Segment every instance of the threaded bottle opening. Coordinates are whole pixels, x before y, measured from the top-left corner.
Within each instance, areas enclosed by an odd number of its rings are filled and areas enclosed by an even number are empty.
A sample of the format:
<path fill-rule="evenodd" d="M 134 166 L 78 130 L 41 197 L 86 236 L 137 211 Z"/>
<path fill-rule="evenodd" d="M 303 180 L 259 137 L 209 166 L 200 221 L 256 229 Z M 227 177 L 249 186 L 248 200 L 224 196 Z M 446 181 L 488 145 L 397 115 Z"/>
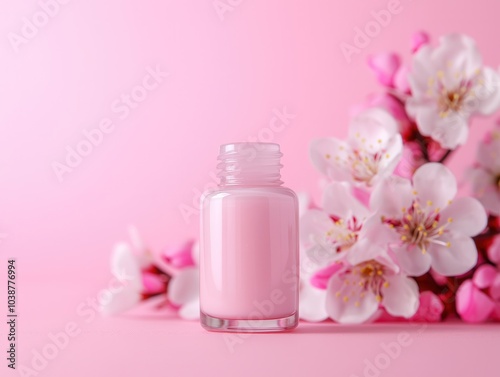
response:
<path fill-rule="evenodd" d="M 242 142 L 221 145 L 218 158 L 219 162 L 217 166 L 221 186 L 228 185 L 273 185 L 278 186 L 282 184 L 280 170 L 282 167 L 280 160 L 282 155 L 279 145 L 274 143 Z"/>

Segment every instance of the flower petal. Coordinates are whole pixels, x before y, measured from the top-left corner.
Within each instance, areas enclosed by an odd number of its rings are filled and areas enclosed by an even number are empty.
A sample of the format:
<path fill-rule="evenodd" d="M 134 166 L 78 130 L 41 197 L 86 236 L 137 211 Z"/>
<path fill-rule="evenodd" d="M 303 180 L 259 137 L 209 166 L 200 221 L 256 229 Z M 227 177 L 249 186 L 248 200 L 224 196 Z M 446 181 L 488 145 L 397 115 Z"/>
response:
<path fill-rule="evenodd" d="M 464 274 L 474 267 L 477 262 L 478 255 L 475 243 L 471 238 L 455 232 L 450 231 L 444 233 L 438 241 L 442 241 L 443 245 L 434 243 L 430 244 L 428 251 L 432 258 L 432 268 L 438 273 L 445 276 L 452 276 Z"/>
<path fill-rule="evenodd" d="M 387 141 L 386 147 L 384 151 L 385 155 L 384 156 L 379 163 L 379 171 L 378 175 L 382 177 L 388 176 L 393 173 L 396 167 L 400 161 L 402 157 L 403 153 L 403 140 L 401 134 L 395 134 L 391 139 Z"/>
<path fill-rule="evenodd" d="M 480 201 L 486 210 L 492 215 L 496 216 L 500 216 L 500 192 L 491 190 L 486 190 L 479 198 Z"/>
<path fill-rule="evenodd" d="M 161 293 L 166 291 L 166 282 L 158 275 L 153 273 L 147 272 L 143 272 L 142 277 L 142 283 L 144 288 L 142 293 L 149 294 L 154 294 Z"/>
<path fill-rule="evenodd" d="M 488 170 L 493 169 L 490 167 L 477 167 L 466 170 L 466 178 L 470 180 L 472 189 L 476 197 L 480 196 L 480 194 L 494 184 L 492 174 Z M 483 154 L 485 149 L 488 149 L 482 145 L 478 149 L 478 163 L 485 165 L 479 159 L 480 155 Z M 492 157 L 487 161 L 492 161 L 493 159 Z"/>
<path fill-rule="evenodd" d="M 468 197 L 463 197 L 455 200 L 440 212 L 441 216 L 440 225 L 447 224 L 447 228 L 471 237 L 481 233 L 485 228 L 487 224 L 487 215 L 484 208 L 478 200 Z"/>
<path fill-rule="evenodd" d="M 300 292 L 299 297 L 299 314 L 301 319 L 312 322 L 317 322 L 322 321 L 328 318 L 325 305 L 327 293 L 326 289 L 318 289 L 305 282 L 302 283 Z"/>
<path fill-rule="evenodd" d="M 373 70 L 376 75 L 378 80 L 383 86 L 393 87 L 393 78 L 400 65 L 400 58 L 398 54 L 392 53 L 378 53 L 380 54 L 373 55 L 368 58 L 368 66 Z"/>
<path fill-rule="evenodd" d="M 346 161 L 350 147 L 347 143 L 334 138 L 324 138 L 311 141 L 309 152 L 310 158 L 313 165 L 319 172 L 332 179 L 341 180 L 349 180 L 351 177 L 349 170 L 345 168 L 341 165 L 341 161 Z"/>
<path fill-rule="evenodd" d="M 398 218 L 401 214 L 402 208 L 407 208 L 411 207 L 413 199 L 411 182 L 407 179 L 395 176 L 391 176 L 383 180 L 377 185 L 375 187 L 370 198 L 370 206 L 371 210 L 380 213 L 380 215 L 392 218 Z"/>
<path fill-rule="evenodd" d="M 481 69 L 482 65 L 482 59 L 474 40 L 465 34 L 454 33 L 441 36 L 439 46 L 433 51 L 432 58 L 435 66 L 443 69 L 446 67 L 450 67 L 447 71 L 453 73 L 458 71 L 464 73 L 466 77 L 472 77 L 478 69 Z"/>
<path fill-rule="evenodd" d="M 413 55 L 410 73 L 408 77 L 411 89 L 412 97 L 416 99 L 421 99 L 427 97 L 428 84 L 429 78 L 435 75 L 436 68 L 432 62 L 433 48 L 428 44 L 423 46 Z"/>
<path fill-rule="evenodd" d="M 429 271 L 431 264 L 432 259 L 429 253 L 423 253 L 419 248 L 414 246 L 410 247 L 402 246 L 392 246 L 391 248 L 394 252 L 397 259 L 402 269 L 407 275 L 412 276 L 420 276 Z"/>
<path fill-rule="evenodd" d="M 348 250 L 337 252 L 337 250 L 330 246 L 324 243 L 319 243 L 306 249 L 306 255 L 309 265 L 307 268 L 313 268 L 314 270 L 328 266 L 333 263 L 343 260 Z"/>
<path fill-rule="evenodd" d="M 482 71 L 482 76 L 483 84 L 476 86 L 475 91 L 475 96 L 478 102 L 477 111 L 484 115 L 490 115 L 496 111 L 500 106 L 500 77 L 498 73 L 492 69 L 488 67 L 484 67 Z"/>
<path fill-rule="evenodd" d="M 491 316 L 494 320 L 499 321 L 500 321 L 500 302 L 496 302 L 492 314 L 491 312 Z"/>
<path fill-rule="evenodd" d="M 109 297 L 101 302 L 100 305 L 103 316 L 104 315 L 110 316 L 122 313 L 136 306 L 141 300 L 141 296 L 140 292 L 129 286 L 125 286 L 120 289 L 116 289 L 112 291 L 109 291 Z"/>
<path fill-rule="evenodd" d="M 384 249 L 379 245 L 368 238 L 360 238 L 351 248 L 346 255 L 346 261 L 352 265 L 356 265 L 373 259 L 377 259 L 380 255 L 386 254 Z"/>
<path fill-rule="evenodd" d="M 296 192 L 297 195 L 299 207 L 299 217 L 301 216 L 308 210 L 312 207 L 311 199 L 310 195 L 306 192 Z"/>
<path fill-rule="evenodd" d="M 400 237 L 398 233 L 393 229 L 388 226 L 388 224 L 381 222 L 379 213 L 375 213 L 365 221 L 361 230 L 358 234 L 358 239 L 361 240 L 366 238 L 373 244 L 383 248 L 385 253 L 387 250 L 387 245 L 390 244 L 395 243 L 400 241 Z M 358 243 L 354 244 L 351 249 L 358 247 Z M 364 246 L 361 243 L 360 248 Z"/>
<path fill-rule="evenodd" d="M 401 269 L 395 258 L 394 258 L 388 253 L 384 251 L 384 252 L 375 257 L 375 261 L 379 262 L 381 264 L 386 267 L 386 273 L 391 274 L 399 274 L 401 271 Z"/>
<path fill-rule="evenodd" d="M 441 320 L 441 317 L 444 310 L 444 304 L 437 295 L 430 291 L 424 291 L 420 293 L 420 304 L 416 314 L 411 318 L 412 321 L 437 322 Z"/>
<path fill-rule="evenodd" d="M 111 272 L 117 279 L 133 287 L 135 290 L 140 292 L 142 289 L 142 278 L 140 266 L 137 258 L 134 254 L 130 246 L 126 243 L 119 243 L 114 248 L 111 257 Z"/>
<path fill-rule="evenodd" d="M 424 98 L 410 97 L 406 102 L 406 110 L 410 116 L 416 120 L 417 127 L 421 134 L 425 136 L 430 136 L 438 119 L 438 109 L 435 103 L 431 100 Z"/>
<path fill-rule="evenodd" d="M 493 241 L 493 242 L 490 246 L 487 251 L 487 253 L 489 260 L 498 265 L 500 265 L 500 236 L 496 236 Z"/>
<path fill-rule="evenodd" d="M 368 190 L 364 188 L 356 186 L 352 186 L 351 188 L 353 197 L 367 208 L 369 207 L 369 203 L 371 192 Z"/>
<path fill-rule="evenodd" d="M 332 220 L 327 214 L 319 210 L 313 209 L 306 212 L 300 219 L 300 237 L 301 243 L 304 247 L 309 261 L 319 266 L 325 266 L 334 259 L 336 251 L 326 242 L 325 235 L 334 225 Z"/>
<path fill-rule="evenodd" d="M 173 277 L 170 283 L 168 291 L 168 298 L 173 304 L 180 305 L 188 304 L 187 303 L 196 299 L 199 297 L 199 272 L 198 268 L 192 267 L 186 267 L 180 271 L 177 275 Z"/>
<path fill-rule="evenodd" d="M 334 275 L 330 280 L 327 289 L 326 306 L 326 310 L 330 318 L 340 323 L 351 324 L 355 324 L 362 323 L 370 319 L 380 306 L 375 296 L 371 291 L 367 291 L 365 296 L 361 298 L 352 297 L 346 289 L 347 286 L 341 278 L 337 275 Z"/>
<path fill-rule="evenodd" d="M 349 142 L 353 145 L 365 149 L 371 153 L 375 153 L 386 147 L 388 142 L 399 132 L 399 126 L 395 118 L 385 109 L 374 107 L 363 111 L 353 118 L 349 126 Z"/>
<path fill-rule="evenodd" d="M 325 234 L 334 224 L 332 220 L 329 215 L 321 210 L 317 209 L 310 209 L 303 214 L 300 219 L 300 234 L 301 240 L 306 246 L 312 243 L 317 243 L 316 236 L 324 236 Z"/>
<path fill-rule="evenodd" d="M 394 174 L 403 178 L 411 179 L 411 178 L 418 167 L 422 166 L 425 162 L 421 151 L 419 146 L 414 142 L 406 142 L 403 151 L 402 155 L 401 160 L 398 165 L 394 171 Z"/>
<path fill-rule="evenodd" d="M 481 143 L 481 146 L 477 150 L 477 160 L 479 164 L 484 170 L 488 172 L 491 180 L 491 173 L 496 174 L 500 173 L 500 157 L 499 153 L 500 147 L 500 130 L 494 130 L 491 134 L 491 140 L 486 141 Z"/>
<path fill-rule="evenodd" d="M 413 177 L 413 186 L 417 192 L 417 196 L 422 204 L 431 203 L 431 206 L 438 208 L 443 208 L 449 204 L 447 203 L 455 197 L 457 190 L 457 186 L 455 177 L 451 171 L 442 164 L 438 163 L 427 163 L 416 170 L 416 171 Z"/>
<path fill-rule="evenodd" d="M 496 304 L 500 304 L 500 272 L 498 272 L 495 277 L 489 289 L 489 293 L 492 299 L 498 303 Z"/>
<path fill-rule="evenodd" d="M 333 182 L 324 189 L 323 198 L 323 210 L 327 213 L 343 219 L 349 219 L 354 216 L 359 221 L 361 221 L 368 217 L 369 213 L 368 209 L 357 200 L 352 194 L 350 185 L 344 182 Z"/>
<path fill-rule="evenodd" d="M 411 40 L 411 49 L 412 53 L 414 53 L 419 50 L 422 46 L 428 44 L 430 40 L 429 36 L 426 32 L 420 31 L 413 34 Z"/>
<path fill-rule="evenodd" d="M 497 272 L 496 268 L 488 264 L 484 264 L 477 269 L 474 274 L 472 280 L 475 286 L 481 289 L 487 288 L 491 286 L 496 278 Z"/>
<path fill-rule="evenodd" d="M 180 244 L 172 246 L 167 248 L 163 251 L 162 256 L 165 260 L 169 264 L 176 268 L 182 268 L 195 265 L 193 258 L 192 252 L 195 241 L 191 239 L 184 242 Z"/>
<path fill-rule="evenodd" d="M 409 318 L 415 314 L 419 306 L 419 296 L 418 285 L 413 279 L 399 275 L 395 275 L 393 276 L 386 276 L 386 281 L 388 284 L 382 286 L 382 304 L 389 314 L 402 317 Z"/>
<path fill-rule="evenodd" d="M 405 109 L 404 105 L 401 100 L 394 95 L 389 93 L 383 93 L 379 94 L 375 94 L 369 95 L 364 103 L 353 108 L 352 115 L 353 116 L 359 115 L 361 113 L 365 110 L 372 108 L 381 108 L 385 110 L 391 114 L 398 122 L 408 122 L 409 120 L 407 115 Z"/>
<path fill-rule="evenodd" d="M 184 319 L 189 320 L 196 320 L 200 318 L 200 305 L 199 300 L 200 299 L 196 298 L 192 300 L 183 305 L 179 310 L 179 316 Z"/>
<path fill-rule="evenodd" d="M 494 304 L 488 296 L 487 296 L 477 288 L 476 288 L 471 280 L 466 280 L 459 288 L 456 295 L 456 308 L 458 313 L 465 322 L 482 322 L 488 319 L 494 308 Z"/>
<path fill-rule="evenodd" d="M 343 267 L 343 263 L 334 263 L 330 265 L 315 272 L 311 277 L 309 282 L 311 286 L 316 288 L 325 290 L 332 275 L 333 275 L 337 272 Z"/>
<path fill-rule="evenodd" d="M 410 93 L 411 88 L 408 80 L 408 76 L 410 72 L 410 68 L 405 65 L 401 65 L 400 67 L 395 74 L 393 79 L 394 87 L 400 91 L 404 93 Z"/>
<path fill-rule="evenodd" d="M 469 131 L 469 126 L 468 122 L 469 118 L 469 114 L 455 113 L 451 113 L 447 116 L 442 118 L 440 117 L 436 118 L 429 136 L 440 144 L 444 149 L 454 149 L 461 145 L 465 144 L 467 140 Z M 421 127 L 419 123 L 419 130 Z"/>

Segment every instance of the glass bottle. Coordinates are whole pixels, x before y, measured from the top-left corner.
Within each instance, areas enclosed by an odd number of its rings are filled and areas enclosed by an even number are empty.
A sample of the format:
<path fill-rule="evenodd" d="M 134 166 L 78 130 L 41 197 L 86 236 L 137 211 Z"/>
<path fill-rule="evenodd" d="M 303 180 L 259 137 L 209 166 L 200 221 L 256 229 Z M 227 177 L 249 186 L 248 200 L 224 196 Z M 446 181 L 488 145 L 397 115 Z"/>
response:
<path fill-rule="evenodd" d="M 297 326 L 298 318 L 299 266 L 298 215 L 298 202 L 294 192 L 282 186 L 280 171 L 281 167 L 280 160 L 282 155 L 278 144 L 268 143 L 234 143 L 221 145 L 218 165 L 220 182 L 218 187 L 205 193 L 201 203 L 200 272 L 200 305 L 202 326 L 211 331 L 260 332 L 289 330 Z"/>

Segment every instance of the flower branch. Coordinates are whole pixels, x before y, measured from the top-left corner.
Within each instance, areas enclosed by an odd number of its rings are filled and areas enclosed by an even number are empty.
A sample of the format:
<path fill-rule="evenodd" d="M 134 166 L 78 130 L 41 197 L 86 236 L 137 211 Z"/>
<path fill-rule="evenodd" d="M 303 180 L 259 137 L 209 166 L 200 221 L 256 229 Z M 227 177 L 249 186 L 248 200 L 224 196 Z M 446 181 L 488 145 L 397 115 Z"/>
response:
<path fill-rule="evenodd" d="M 313 165 L 329 183 L 325 184 L 321 206 L 313 208 L 307 201 L 301 204 L 300 222 L 301 254 L 300 315 L 303 320 L 322 321 L 328 318 L 340 323 L 356 323 L 400 317 L 414 321 L 438 321 L 456 315 L 469 322 L 500 320 L 500 125 L 495 125 L 478 146 L 475 163 L 464 172 L 472 195 L 457 197 L 457 177 L 444 165 L 456 149 L 467 142 L 471 122 L 475 115 L 490 115 L 500 108 L 500 76 L 491 68 L 483 66 L 481 56 L 473 39 L 463 34 L 444 35 L 434 47 L 427 34 L 420 32 L 412 39 L 410 63 L 404 64 L 399 54 L 390 52 L 370 56 L 368 64 L 384 88 L 384 93 L 369 96 L 365 103 L 355 107 L 346 141 L 331 137 L 312 140 L 310 147 L 310 158 Z M 124 268 L 133 279 L 102 309 L 107 313 L 119 313 L 152 299 L 163 299 L 155 308 L 166 307 L 183 318 L 194 319 L 199 317 L 197 250 L 195 242 L 191 240 L 179 246 L 167 249 L 154 258 L 138 241 L 115 248 L 112 261 L 113 274 Z"/>

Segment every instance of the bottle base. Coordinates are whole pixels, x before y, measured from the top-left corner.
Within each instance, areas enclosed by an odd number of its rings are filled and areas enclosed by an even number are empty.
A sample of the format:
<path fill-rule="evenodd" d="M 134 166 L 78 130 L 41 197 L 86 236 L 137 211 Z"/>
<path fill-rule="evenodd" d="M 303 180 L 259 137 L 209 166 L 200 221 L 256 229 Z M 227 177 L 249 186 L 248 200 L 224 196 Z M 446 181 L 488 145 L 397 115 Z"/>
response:
<path fill-rule="evenodd" d="M 257 319 L 253 320 L 245 319 L 226 319 L 213 317 L 201 312 L 200 315 L 200 321 L 202 326 L 208 331 L 223 332 L 255 332 L 259 333 L 268 332 L 277 332 L 291 330 L 298 326 L 298 312 L 286 317 L 273 319 Z"/>

